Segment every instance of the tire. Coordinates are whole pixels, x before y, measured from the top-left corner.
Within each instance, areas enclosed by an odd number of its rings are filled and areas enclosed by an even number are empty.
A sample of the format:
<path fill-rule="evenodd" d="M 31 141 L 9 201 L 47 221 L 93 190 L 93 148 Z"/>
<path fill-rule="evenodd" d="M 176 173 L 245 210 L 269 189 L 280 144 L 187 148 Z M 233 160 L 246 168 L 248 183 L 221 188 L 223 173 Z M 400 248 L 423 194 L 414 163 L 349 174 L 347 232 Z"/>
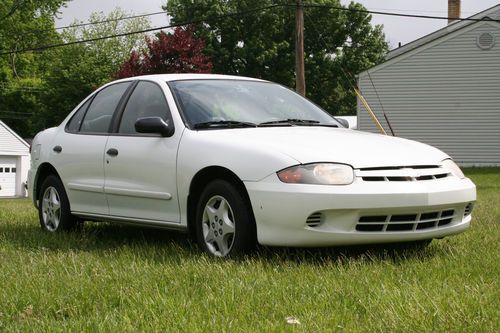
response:
<path fill-rule="evenodd" d="M 224 180 L 215 180 L 208 184 L 200 195 L 196 210 L 195 228 L 197 241 L 199 245 L 203 250 L 216 257 L 224 257 L 247 253 L 256 245 L 256 229 L 252 211 L 247 200 L 234 185 Z"/>
<path fill-rule="evenodd" d="M 42 230 L 49 232 L 58 232 L 73 229 L 77 224 L 77 220 L 71 213 L 68 199 L 63 185 L 60 179 L 54 175 L 49 175 L 43 182 L 39 194 L 39 219 Z"/>

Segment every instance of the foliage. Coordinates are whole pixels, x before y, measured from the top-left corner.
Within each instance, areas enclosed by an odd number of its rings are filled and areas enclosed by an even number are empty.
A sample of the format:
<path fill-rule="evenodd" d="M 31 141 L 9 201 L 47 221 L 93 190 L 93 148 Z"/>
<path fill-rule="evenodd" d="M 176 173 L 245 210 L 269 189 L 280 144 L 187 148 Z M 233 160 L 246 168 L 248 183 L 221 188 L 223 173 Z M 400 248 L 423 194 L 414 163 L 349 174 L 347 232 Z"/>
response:
<path fill-rule="evenodd" d="M 124 36 L 94 41 L 86 43 L 71 45 L 52 50 L 54 58 L 48 69 L 48 74 L 45 78 L 43 102 L 43 117 L 39 117 L 36 126 L 39 129 L 57 125 L 84 98 L 97 88 L 113 79 L 120 66 L 129 56 L 132 51 L 139 50 L 145 47 L 144 34 L 132 34 Z M 73 26 L 64 30 L 61 34 L 62 41 L 69 43 L 76 41 L 93 39 L 147 29 L 150 25 L 148 18 L 137 18 L 125 20 L 119 20 L 131 14 L 117 8 L 106 16 L 101 13 L 93 13 L 89 20 L 92 25 L 77 26 L 83 22 L 74 21 Z"/>
<path fill-rule="evenodd" d="M 0 119 L 6 123 L 23 136 L 28 136 L 33 134 L 31 119 L 36 117 L 39 109 L 42 84 L 41 78 L 52 59 L 51 55 L 38 52 L 30 52 L 26 53 L 16 53 L 0 55 Z M 54 16 L 58 9 L 68 1 L 62 0 L 41 0 L 37 1 L 17 0 L 2 0 L 0 7 L 0 52 L 8 52 L 60 42 L 59 37 L 54 28 Z"/>
<path fill-rule="evenodd" d="M 88 21 L 91 25 L 79 26 L 84 22 L 75 21 L 70 28 L 65 29 L 61 35 L 65 42 L 94 39 L 103 37 L 131 33 L 129 32 L 140 31 L 150 28 L 150 20 L 146 17 L 139 17 L 124 20 L 122 19 L 133 14 L 128 13 L 120 8 L 116 8 L 107 15 L 100 13 L 92 13 Z M 91 53 L 95 65 L 100 66 L 100 70 L 104 71 L 103 76 L 109 78 L 116 73 L 117 69 L 129 56 L 132 51 L 136 50 L 140 51 L 146 47 L 144 39 L 145 34 L 131 34 L 129 35 L 121 36 L 99 40 L 84 44 L 87 51 Z"/>
<path fill-rule="evenodd" d="M 237 260 L 218 260 L 207 256 L 186 241 L 186 237 L 179 233 L 96 223 L 86 223 L 81 230 L 57 235 L 41 233 L 36 212 L 29 200 L 0 200 L 0 328 L 1 332 L 130 332 L 135 331 L 168 332 L 296 332 L 497 332 L 500 325 L 498 311 L 500 266 L 498 262 L 500 255 L 500 169 L 465 170 L 478 186 L 478 201 L 473 213 L 473 226 L 463 234 L 432 242 L 428 248 L 420 250 L 387 249 L 383 247 L 367 248 L 295 249 L 261 248 L 257 254 Z M 288 325 L 286 317 L 296 317 L 301 324 Z"/>
<path fill-rule="evenodd" d="M 294 64 L 294 44 L 295 6 L 280 6 L 248 14 L 220 18 L 224 14 L 248 11 L 276 4 L 275 0 L 202 0 L 194 2 L 190 0 L 169 0 L 165 8 L 175 23 L 193 20 L 206 19 L 206 23 L 196 25 L 195 35 L 202 37 L 207 41 L 206 54 L 213 59 L 214 72 L 228 74 L 242 75 L 272 80 L 291 87 L 295 85 Z M 370 26 L 371 16 L 365 13 L 324 8 L 306 7 L 304 17 L 306 89 L 309 98 L 333 114 L 355 114 L 355 97 L 352 87 L 355 83 L 354 75 L 382 61 L 388 47 L 381 26 Z M 318 0 L 306 2 L 336 7 L 343 7 L 338 0 Z M 351 2 L 349 9 L 365 9 L 362 5 Z M 285 5 L 291 2 L 280 2 Z"/>
<path fill-rule="evenodd" d="M 162 31 L 154 38 L 146 37 L 147 48 L 141 53 L 133 51 L 127 61 L 123 63 L 117 76 L 121 78 L 149 74 L 172 73 L 210 73 L 212 68 L 212 64 L 208 57 L 202 53 L 205 47 L 205 42 L 201 39 L 193 37 L 190 29 L 184 29 L 177 27 L 173 33 L 166 33 Z"/>

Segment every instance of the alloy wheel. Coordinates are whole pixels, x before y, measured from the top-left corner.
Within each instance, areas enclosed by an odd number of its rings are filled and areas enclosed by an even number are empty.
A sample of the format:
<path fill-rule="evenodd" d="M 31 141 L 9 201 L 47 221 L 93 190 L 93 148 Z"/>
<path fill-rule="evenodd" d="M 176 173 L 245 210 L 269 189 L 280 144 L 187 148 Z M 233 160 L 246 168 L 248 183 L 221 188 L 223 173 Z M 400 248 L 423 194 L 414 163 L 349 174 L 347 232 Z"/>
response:
<path fill-rule="evenodd" d="M 41 205 L 42 205 L 42 214 L 43 222 L 49 231 L 56 231 L 59 225 L 61 218 L 61 203 L 59 195 L 57 191 L 53 186 L 48 186 L 44 192 Z"/>
<path fill-rule="evenodd" d="M 235 233 L 235 224 L 233 211 L 227 200 L 221 196 L 217 195 L 210 198 L 207 202 L 204 209 L 202 221 L 203 235 L 207 247 L 210 253 L 216 256 L 224 257 L 230 252 L 233 245 Z"/>

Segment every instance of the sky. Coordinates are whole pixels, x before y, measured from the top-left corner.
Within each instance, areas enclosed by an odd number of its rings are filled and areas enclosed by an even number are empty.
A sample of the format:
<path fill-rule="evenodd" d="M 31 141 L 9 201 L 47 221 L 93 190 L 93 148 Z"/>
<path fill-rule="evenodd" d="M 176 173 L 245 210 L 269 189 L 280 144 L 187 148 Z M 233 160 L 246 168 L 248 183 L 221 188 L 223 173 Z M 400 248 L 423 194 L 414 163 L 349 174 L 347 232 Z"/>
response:
<path fill-rule="evenodd" d="M 65 26 L 77 20 L 86 22 L 92 12 L 102 12 L 106 14 L 118 6 L 126 11 L 137 15 L 161 11 L 161 6 L 167 1 L 163 0 L 73 0 L 66 7 L 61 9 L 60 19 L 56 22 L 56 26 Z M 447 20 L 438 20 L 397 17 L 373 14 L 372 24 L 382 24 L 391 49 L 397 47 L 399 43 L 405 44 L 447 26 Z M 369 10 L 422 15 L 447 16 L 447 8 L 448 0 L 420 0 L 416 1 L 404 0 L 357 0 Z M 467 17 L 496 5 L 500 4 L 500 0 L 461 0 L 461 17 Z M 153 28 L 168 25 L 168 19 L 166 15 L 156 15 L 150 17 Z M 348 4 L 350 0 L 341 0 L 342 5 Z"/>

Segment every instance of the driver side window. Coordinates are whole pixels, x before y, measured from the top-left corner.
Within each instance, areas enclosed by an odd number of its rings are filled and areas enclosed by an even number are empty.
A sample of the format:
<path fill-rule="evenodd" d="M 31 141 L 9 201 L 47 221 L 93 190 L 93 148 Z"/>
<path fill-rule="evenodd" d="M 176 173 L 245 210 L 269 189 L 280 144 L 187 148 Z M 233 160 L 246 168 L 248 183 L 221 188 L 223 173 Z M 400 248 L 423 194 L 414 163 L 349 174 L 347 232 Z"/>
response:
<path fill-rule="evenodd" d="M 135 129 L 135 123 L 139 118 L 148 117 L 159 117 L 166 121 L 170 114 L 168 104 L 160 87 L 154 83 L 146 81 L 140 81 L 137 85 L 131 95 L 123 112 L 118 132 L 121 134 L 140 134 Z"/>

